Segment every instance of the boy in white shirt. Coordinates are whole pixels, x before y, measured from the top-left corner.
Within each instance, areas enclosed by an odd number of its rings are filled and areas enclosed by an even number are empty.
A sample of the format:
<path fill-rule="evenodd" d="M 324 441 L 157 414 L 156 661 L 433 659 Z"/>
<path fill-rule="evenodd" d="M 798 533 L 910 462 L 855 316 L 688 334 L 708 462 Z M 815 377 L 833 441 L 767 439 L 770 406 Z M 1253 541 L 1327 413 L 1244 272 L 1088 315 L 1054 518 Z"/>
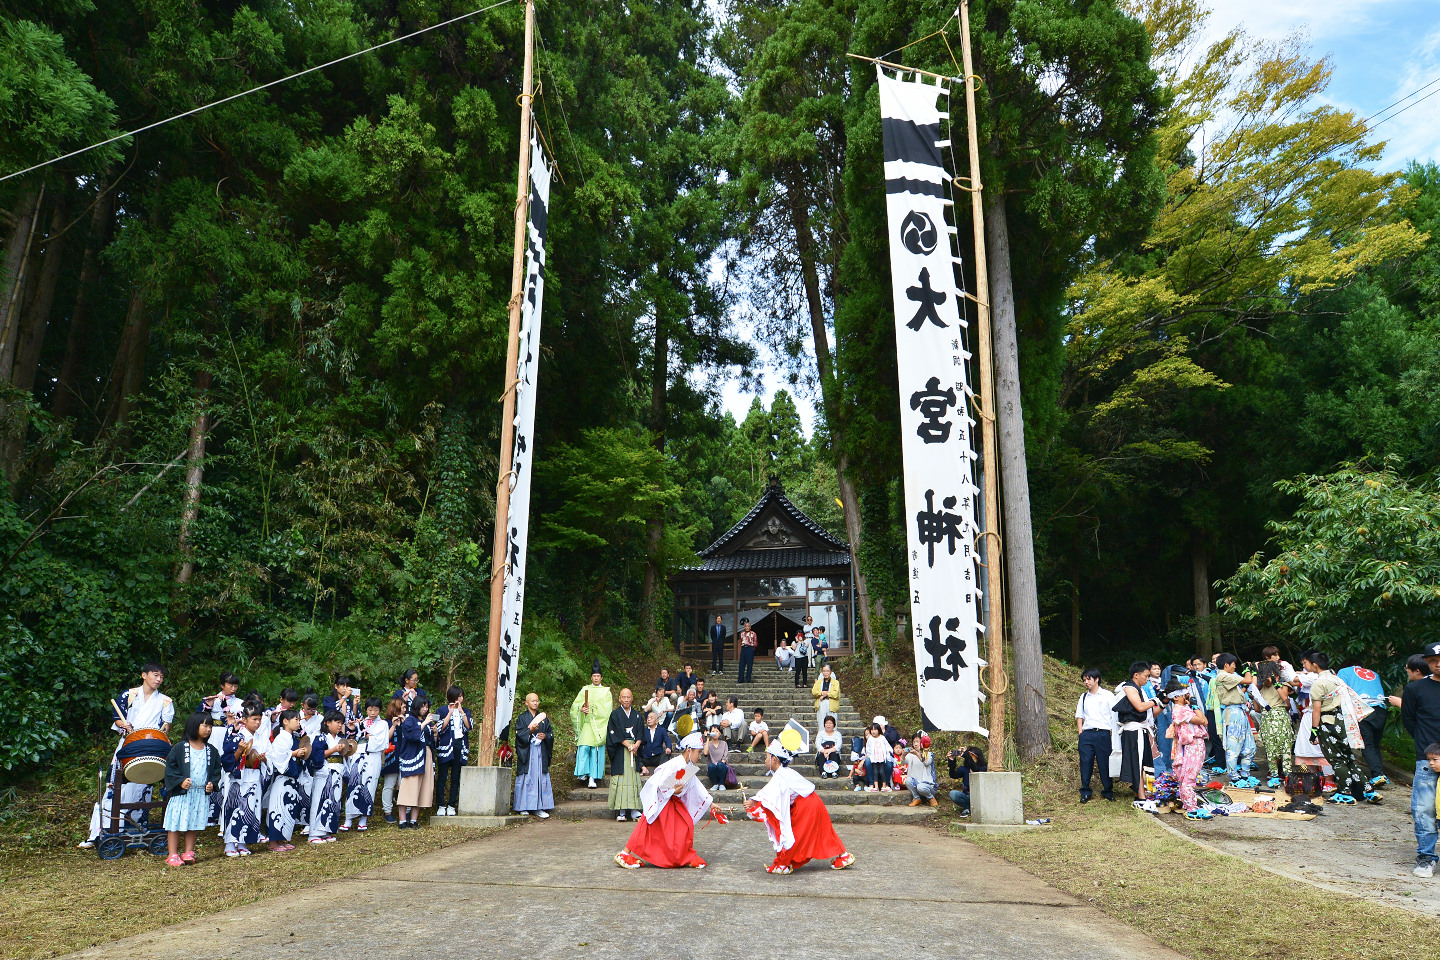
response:
<path fill-rule="evenodd" d="M 1100 670 L 1089 667 L 1081 674 L 1086 690 L 1077 703 L 1075 715 L 1079 737 L 1079 753 L 1081 776 L 1080 799 L 1083 804 L 1089 802 L 1092 796 L 1091 783 L 1093 765 L 1099 768 L 1103 799 L 1114 802 L 1112 779 L 1110 773 L 1110 759 L 1115 718 L 1114 707 L 1116 697 L 1102 687 Z"/>
<path fill-rule="evenodd" d="M 748 728 L 751 739 L 747 752 L 753 752 L 758 745 L 763 752 L 769 745 L 768 726 L 764 719 L 764 708 L 756 708 L 754 712 L 754 718 L 749 724 Z"/>

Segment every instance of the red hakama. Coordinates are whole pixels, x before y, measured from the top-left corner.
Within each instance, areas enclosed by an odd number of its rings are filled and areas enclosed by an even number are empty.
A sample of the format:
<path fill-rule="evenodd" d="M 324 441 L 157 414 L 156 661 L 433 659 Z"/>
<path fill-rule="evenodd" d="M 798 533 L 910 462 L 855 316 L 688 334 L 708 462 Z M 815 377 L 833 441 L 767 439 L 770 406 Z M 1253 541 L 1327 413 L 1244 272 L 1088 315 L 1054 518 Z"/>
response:
<path fill-rule="evenodd" d="M 643 817 L 637 823 L 626 846 L 628 851 L 651 865 L 664 868 L 693 867 L 705 862 L 693 848 L 694 834 L 694 823 L 684 802 L 678 797 L 672 796 L 664 806 L 653 824 Z M 825 819 L 828 828 L 828 815 Z"/>
<path fill-rule="evenodd" d="M 843 843 L 835 832 L 825 805 L 815 791 L 806 796 L 797 798 L 792 802 L 790 814 L 792 831 L 795 841 L 790 848 L 777 853 L 772 866 L 788 866 L 797 869 L 813 859 L 833 859 L 847 853 Z M 767 823 L 777 837 L 780 832 L 779 823 L 772 812 L 757 804 L 764 813 Z"/>

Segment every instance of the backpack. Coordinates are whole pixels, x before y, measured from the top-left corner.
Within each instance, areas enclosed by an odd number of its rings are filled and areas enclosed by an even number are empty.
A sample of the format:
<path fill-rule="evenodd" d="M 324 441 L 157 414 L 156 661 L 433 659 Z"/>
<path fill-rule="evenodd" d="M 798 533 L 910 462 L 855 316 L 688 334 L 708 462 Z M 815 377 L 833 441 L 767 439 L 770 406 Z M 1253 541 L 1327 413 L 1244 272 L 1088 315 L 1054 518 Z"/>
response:
<path fill-rule="evenodd" d="M 727 764 L 727 770 L 725 778 L 725 784 L 728 789 L 735 789 L 739 787 L 738 778 L 733 767 Z"/>

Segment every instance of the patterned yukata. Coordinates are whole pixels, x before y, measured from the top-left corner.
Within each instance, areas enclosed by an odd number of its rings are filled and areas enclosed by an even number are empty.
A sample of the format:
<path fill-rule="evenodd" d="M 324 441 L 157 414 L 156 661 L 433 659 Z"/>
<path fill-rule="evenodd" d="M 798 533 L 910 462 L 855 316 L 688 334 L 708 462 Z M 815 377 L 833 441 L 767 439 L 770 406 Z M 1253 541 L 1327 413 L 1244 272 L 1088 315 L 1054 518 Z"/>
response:
<path fill-rule="evenodd" d="M 1179 797 L 1186 812 L 1194 812 L 1198 807 L 1197 781 L 1205 760 L 1208 740 L 1206 727 L 1187 721 L 1198 716 L 1202 719 L 1204 715 L 1190 707 L 1178 704 L 1172 706 L 1172 718 L 1171 735 L 1173 742 L 1172 755 L 1173 773 L 1177 780 Z"/>
<path fill-rule="evenodd" d="M 1272 777 L 1284 778 L 1293 764 L 1294 731 L 1288 714 L 1278 693 L 1271 687 L 1261 689 L 1261 696 L 1268 708 L 1262 712 L 1260 720 L 1260 735 Z"/>
<path fill-rule="evenodd" d="M 1249 776 L 1256 748 L 1253 732 L 1249 721 L 1248 712 L 1244 705 L 1228 705 L 1223 708 L 1224 741 L 1228 779 L 1232 782 Z"/>
<path fill-rule="evenodd" d="M 1347 739 L 1344 721 L 1339 713 L 1322 713 L 1318 733 L 1320 747 L 1333 769 L 1339 792 L 1358 799 L 1367 795 L 1369 789 L 1357 763 L 1352 749 Z"/>

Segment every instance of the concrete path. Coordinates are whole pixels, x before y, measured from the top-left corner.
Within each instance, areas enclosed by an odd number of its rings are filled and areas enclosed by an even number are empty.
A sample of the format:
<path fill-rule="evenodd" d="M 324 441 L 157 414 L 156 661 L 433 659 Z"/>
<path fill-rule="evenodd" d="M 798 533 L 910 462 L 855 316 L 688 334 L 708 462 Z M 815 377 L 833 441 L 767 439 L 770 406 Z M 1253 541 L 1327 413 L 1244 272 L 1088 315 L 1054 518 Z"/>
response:
<path fill-rule="evenodd" d="M 1365 899 L 1440 917 L 1440 879 L 1423 880 L 1413 876 L 1415 844 L 1408 786 L 1394 783 L 1381 791 L 1387 797 L 1382 805 L 1337 806 L 1325 803 L 1322 814 L 1309 821 L 1256 818 L 1220 818 L 1207 822 L 1187 821 L 1177 816 L 1164 816 L 1168 824 L 1223 851 L 1292 877 L 1306 879 Z"/>
<path fill-rule="evenodd" d="M 620 870 L 611 860 L 630 832 L 622 823 L 556 821 L 524 825 L 400 864 L 87 950 L 74 957 L 143 957 L 149 960 L 386 956 L 388 960 L 509 960 L 637 958 L 886 958 L 908 955 L 961 956 L 977 960 L 1043 957 L 1053 960 L 1184 960 L 1135 931 L 959 839 L 920 825 L 851 825 L 839 831 L 859 863 L 843 872 L 815 863 L 786 878 L 762 872 L 773 855 L 760 825 L 742 821 L 701 829 L 696 847 L 712 866 L 704 870 Z"/>

